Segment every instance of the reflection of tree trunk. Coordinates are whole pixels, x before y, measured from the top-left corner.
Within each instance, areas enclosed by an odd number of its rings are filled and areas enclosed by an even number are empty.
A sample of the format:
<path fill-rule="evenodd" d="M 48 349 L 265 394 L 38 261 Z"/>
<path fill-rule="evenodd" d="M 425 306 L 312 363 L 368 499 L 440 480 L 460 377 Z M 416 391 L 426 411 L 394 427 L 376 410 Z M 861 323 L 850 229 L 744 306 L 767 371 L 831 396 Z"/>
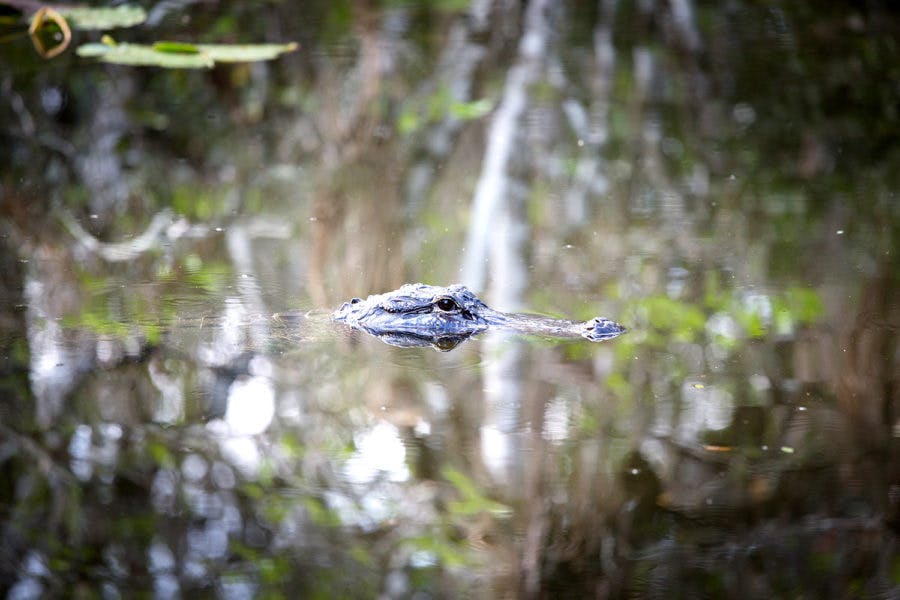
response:
<path fill-rule="evenodd" d="M 404 280 L 402 240 L 400 234 L 400 193 L 397 178 L 393 172 L 393 151 L 386 150 L 384 159 L 373 165 L 351 165 L 317 190 L 313 205 L 312 235 L 309 274 L 310 293 L 318 306 L 330 306 L 349 296 L 380 292 L 398 287 Z"/>
<path fill-rule="evenodd" d="M 496 220 L 502 218 L 502 208 L 512 190 L 508 176 L 511 163 L 517 154 L 515 143 L 520 130 L 519 124 L 528 104 L 528 93 L 530 86 L 537 82 L 542 74 L 550 29 L 546 13 L 550 5 L 546 0 L 534 0 L 527 6 L 524 28 L 519 45 L 517 61 L 509 71 L 505 85 L 503 96 L 490 127 L 482 172 L 479 179 L 473 199 L 462 274 L 463 282 L 476 290 L 483 289 L 486 276 L 486 267 L 491 240 L 495 234 Z"/>
<path fill-rule="evenodd" d="M 490 8 L 490 0 L 479 0 L 471 4 L 466 18 L 456 19 L 449 29 L 446 43 L 437 62 L 437 76 L 424 81 L 412 97 L 424 103 L 445 88 L 453 102 L 462 104 L 473 100 L 473 90 L 476 73 L 487 52 L 484 44 L 473 39 L 483 34 L 489 23 L 487 13 Z M 442 165 L 447 162 L 450 154 L 457 150 L 455 139 L 463 128 L 465 121 L 448 110 L 440 120 L 427 128 L 420 137 L 424 141 L 413 148 L 405 184 L 406 204 L 412 213 L 421 205 L 425 196 L 429 194 Z"/>
<path fill-rule="evenodd" d="M 524 461 L 523 474 L 522 498 L 528 499 L 523 506 L 525 533 L 520 554 L 519 596 L 531 598 L 538 596 L 542 582 L 541 571 L 544 562 L 550 518 L 552 477 L 548 472 L 552 465 L 545 460 L 549 450 L 547 441 L 544 436 L 545 422 L 545 413 L 548 404 L 547 399 L 552 398 L 555 390 L 552 386 L 536 382 L 531 387 L 533 393 L 525 395 L 523 411 L 524 421 L 529 424 L 527 436 L 524 441 L 525 449 L 524 455 L 532 458 Z M 536 360 L 536 356 L 532 355 L 531 359 Z"/>
<path fill-rule="evenodd" d="M 90 141 L 84 145 L 87 149 L 76 156 L 76 167 L 84 186 L 89 190 L 91 211 L 102 218 L 123 210 L 131 192 L 128 175 L 123 166 L 120 145 L 123 138 L 133 125 L 126 109 L 135 93 L 135 81 L 124 70 L 120 75 L 104 82 L 97 94 L 97 104 L 92 114 L 92 123 L 89 129 Z"/>
<path fill-rule="evenodd" d="M 600 17 L 594 31 L 594 68 L 589 71 L 591 98 L 589 104 L 583 106 L 571 91 L 561 106 L 573 131 L 578 137 L 580 149 L 572 183 L 565 195 L 565 215 L 567 228 L 576 228 L 589 217 L 589 199 L 594 195 L 601 196 L 607 193 L 609 185 L 607 176 L 608 168 L 602 155 L 610 138 L 609 120 L 616 60 L 616 53 L 613 41 L 613 30 L 616 0 L 599 0 Z M 578 89 L 567 82 L 571 90 Z"/>
<path fill-rule="evenodd" d="M 551 28 L 548 12 L 552 6 L 545 0 L 533 0 L 527 6 L 517 59 L 507 76 L 502 100 L 495 114 L 489 131 L 482 172 L 475 193 L 463 267 L 463 282 L 477 289 L 484 288 L 488 260 L 491 264 L 489 297 L 492 303 L 514 310 L 521 307 L 528 280 L 525 241 L 528 229 L 524 190 L 528 187 L 516 179 L 514 160 L 520 157 L 516 144 L 521 134 L 520 124 L 529 104 L 529 91 L 544 71 L 545 55 Z M 541 553 L 547 528 L 542 462 L 541 415 L 529 420 L 524 404 L 523 387 L 527 352 L 523 342 L 498 332 L 490 332 L 484 339 L 485 353 L 494 356 L 484 369 L 485 415 L 481 428 L 482 459 L 492 475 L 512 489 L 530 488 L 525 495 L 525 536 L 518 567 L 520 596 L 533 597 L 539 592 L 541 581 Z M 537 463 L 522 460 L 523 455 L 531 456 Z"/>
<path fill-rule="evenodd" d="M 321 111 L 317 124 L 322 134 L 324 149 L 322 159 L 326 171 L 335 172 L 341 167 L 352 163 L 368 148 L 378 121 L 378 99 L 386 72 L 385 66 L 389 58 L 382 49 L 388 47 L 378 26 L 377 15 L 367 3 L 360 3 L 357 7 L 358 13 L 354 21 L 356 37 L 359 46 L 355 68 L 348 72 L 335 65 L 323 65 L 322 74 L 324 81 L 320 91 L 322 98 Z"/>
<path fill-rule="evenodd" d="M 312 208 L 312 220 L 308 280 L 309 290 L 315 306 L 326 306 L 331 302 L 327 292 L 328 286 L 325 280 L 324 269 L 328 259 L 330 240 L 336 235 L 339 225 L 343 222 L 342 213 L 344 209 L 344 203 L 326 190 L 316 190 Z"/>
<path fill-rule="evenodd" d="M 49 245 L 37 246 L 30 258 L 30 267 L 24 278 L 24 290 L 31 383 L 36 405 L 36 421 L 40 427 L 49 428 L 62 411 L 64 402 L 68 395 L 78 384 L 84 372 L 92 368 L 96 354 L 94 337 L 84 332 L 69 332 L 61 323 L 63 317 L 80 314 L 80 289 L 71 266 L 74 262 L 66 249 Z"/>
<path fill-rule="evenodd" d="M 241 303 L 244 312 L 250 315 L 259 315 L 270 313 L 263 298 L 257 278 L 243 276 L 258 273 L 252 241 L 246 227 L 241 224 L 233 224 L 226 233 L 226 240 L 230 258 L 237 274 L 236 287 L 240 295 Z M 272 337 L 266 320 L 253 320 L 246 325 L 246 333 L 249 337 L 250 347 L 256 350 L 265 348 L 267 341 Z"/>
<path fill-rule="evenodd" d="M 384 36 L 378 28 L 377 12 L 367 5 L 360 5 L 361 13 L 355 20 L 359 47 L 356 68 L 349 74 L 333 65 L 322 70 L 326 78 L 321 93 L 323 98 L 322 109 L 318 124 L 325 145 L 321 163 L 322 175 L 316 190 L 312 210 L 312 237 L 309 265 L 309 287 L 312 298 L 318 306 L 330 306 L 343 296 L 379 291 L 399 285 L 402 255 L 397 229 L 399 193 L 393 175 L 395 149 L 375 135 L 381 118 L 379 99 L 391 57 L 386 55 Z M 357 164 L 363 155 L 377 156 L 377 165 Z M 382 240 L 397 241 L 394 247 L 381 247 Z M 380 142 L 387 146 L 380 153 L 376 147 Z M 330 265 L 342 264 L 343 269 L 329 269 Z"/>
<path fill-rule="evenodd" d="M 319 178 L 313 202 L 308 281 L 311 296 L 318 306 L 330 306 L 346 297 L 383 291 L 403 284 L 403 248 L 399 230 L 403 225 L 402 206 L 408 215 L 430 189 L 440 164 L 454 147 L 452 142 L 463 127 L 464 121 L 449 110 L 439 121 L 427 124 L 417 137 L 425 142 L 410 149 L 400 140 L 379 137 L 379 123 L 390 116 L 380 114 L 385 104 L 378 97 L 387 95 L 388 89 L 383 83 L 400 58 L 390 53 L 398 44 L 387 43 L 393 34 L 381 31 L 374 12 L 356 20 L 359 51 L 356 64 L 349 74 L 334 64 L 324 69 L 323 110 L 317 122 L 324 145 Z M 455 19 L 449 31 L 436 75 L 424 81 L 411 96 L 424 101 L 446 88 L 454 102 L 470 102 L 477 69 L 486 52 L 477 37 L 487 29 L 490 2 L 481 0 L 472 4 L 465 18 Z M 362 163 L 362 157 L 372 157 Z"/>
<path fill-rule="evenodd" d="M 839 344 L 835 386 L 842 411 L 849 417 L 864 442 L 871 446 L 883 447 L 889 438 L 900 400 L 897 362 L 898 340 L 897 332 L 900 328 L 900 301 L 896 281 L 888 275 L 882 275 L 868 282 L 862 289 L 855 316 L 844 329 Z"/>
<path fill-rule="evenodd" d="M 24 416 L 27 411 L 28 396 L 21 390 L 27 389 L 28 357 L 17 348 L 19 340 L 26 339 L 27 331 L 26 315 L 20 309 L 24 304 L 23 292 L 24 266 L 19 257 L 18 252 L 29 253 L 29 249 L 24 248 L 17 230 L 14 226 L 9 214 L 3 209 L 0 221 L 0 414 L 5 425 L 25 429 L 18 424 L 29 421 Z M 0 189 L 0 207 L 7 201 L 4 189 Z M 15 206 L 19 203 L 10 202 L 9 206 Z"/>

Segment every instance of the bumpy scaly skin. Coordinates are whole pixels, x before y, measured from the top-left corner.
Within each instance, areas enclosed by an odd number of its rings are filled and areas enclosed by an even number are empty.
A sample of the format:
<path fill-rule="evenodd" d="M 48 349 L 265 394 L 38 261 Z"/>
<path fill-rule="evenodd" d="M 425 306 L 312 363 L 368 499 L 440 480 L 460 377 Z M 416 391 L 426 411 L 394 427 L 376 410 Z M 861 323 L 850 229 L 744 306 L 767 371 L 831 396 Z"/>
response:
<path fill-rule="evenodd" d="M 471 336 L 493 327 L 534 335 L 569 338 L 581 337 L 596 342 L 615 338 L 626 331 L 624 327 L 610 320 L 598 317 L 585 322 L 556 319 L 535 315 L 499 312 L 490 308 L 463 285 L 445 287 L 417 284 L 407 284 L 392 292 L 370 296 L 364 300 L 357 298 L 343 304 L 333 315 L 334 320 L 375 335 L 387 343 L 400 346 L 434 345 L 441 349 L 449 349 Z"/>

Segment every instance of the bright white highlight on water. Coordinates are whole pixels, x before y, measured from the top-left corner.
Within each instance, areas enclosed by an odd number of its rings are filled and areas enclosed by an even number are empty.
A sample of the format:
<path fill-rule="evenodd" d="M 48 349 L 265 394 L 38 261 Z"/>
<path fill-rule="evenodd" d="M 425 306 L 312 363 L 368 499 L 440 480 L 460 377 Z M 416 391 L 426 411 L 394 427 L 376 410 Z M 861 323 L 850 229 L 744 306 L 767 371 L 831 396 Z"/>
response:
<path fill-rule="evenodd" d="M 544 439 L 555 442 L 559 442 L 563 441 L 568 437 L 569 419 L 569 406 L 565 399 L 557 397 L 550 401 L 545 408 L 543 434 Z"/>
<path fill-rule="evenodd" d="M 355 435 L 355 443 L 357 450 L 347 463 L 345 472 L 349 481 L 362 484 L 371 482 L 384 473 L 390 481 L 399 482 L 408 480 L 410 476 L 409 470 L 406 464 L 406 449 L 399 435 L 399 430 L 393 425 L 385 421 L 381 421 L 370 429 Z"/>
<path fill-rule="evenodd" d="M 239 379 L 232 383 L 229 390 L 226 413 L 224 418 L 229 427 L 231 433 L 238 435 L 255 435 L 264 432 L 272 422 L 275 412 L 275 395 L 270 380 L 260 377 L 251 377 L 244 379 Z"/>
<path fill-rule="evenodd" d="M 748 310 L 759 315 L 765 325 L 771 323 L 773 309 L 771 299 L 768 295 L 759 293 L 748 293 L 744 298 L 744 307 Z"/>
<path fill-rule="evenodd" d="M 495 477 L 499 478 L 505 475 L 507 467 L 510 463 L 511 445 L 509 435 L 502 432 L 496 427 L 490 426 L 482 426 L 480 431 L 482 458 L 487 468 Z"/>
<path fill-rule="evenodd" d="M 700 433 L 705 430 L 716 430 L 725 428 L 730 422 L 734 407 L 734 401 L 732 396 L 729 392 L 714 385 L 704 385 L 700 388 L 694 387 L 693 382 L 686 381 L 682 387 L 682 403 L 678 429 L 678 439 L 688 443 L 696 442 Z"/>
<path fill-rule="evenodd" d="M 258 471 L 262 461 L 262 455 L 254 439 L 247 436 L 236 436 L 234 437 L 226 438 L 220 441 L 220 446 L 223 457 L 232 465 L 238 469 L 244 476 L 251 478 L 255 477 Z"/>
<path fill-rule="evenodd" d="M 712 334 L 721 336 L 730 340 L 737 339 L 740 334 L 740 327 L 730 315 L 721 312 L 713 315 L 708 319 L 706 326 L 707 330 Z"/>
<path fill-rule="evenodd" d="M 199 481 L 205 477 L 208 471 L 208 466 L 206 461 L 200 454 L 192 453 L 186 456 L 182 462 L 181 469 L 186 480 L 194 482 Z"/>

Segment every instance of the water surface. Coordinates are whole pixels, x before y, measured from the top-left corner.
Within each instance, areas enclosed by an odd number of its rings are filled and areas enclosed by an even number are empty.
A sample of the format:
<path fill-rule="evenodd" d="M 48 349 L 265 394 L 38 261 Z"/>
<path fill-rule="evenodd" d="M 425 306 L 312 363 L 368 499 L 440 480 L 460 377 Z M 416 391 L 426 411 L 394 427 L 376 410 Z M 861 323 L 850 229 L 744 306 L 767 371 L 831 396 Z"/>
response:
<path fill-rule="evenodd" d="M 0 588 L 11 597 L 587 597 L 893 597 L 900 593 L 900 423 L 898 419 L 900 303 L 896 14 L 887 4 L 812 10 L 789 3 L 733 2 L 718 8 L 690 2 L 470 2 L 315 3 L 236 7 L 191 5 L 159 12 L 150 24 L 116 33 L 116 40 L 300 41 L 301 51 L 268 62 L 183 71 L 102 65 L 68 53 L 44 62 L 23 36 L 0 43 L 0 270 Z M 331 312 L 350 297 L 381 293 L 414 281 L 467 284 L 494 308 L 580 319 L 603 315 L 627 326 L 627 335 L 598 344 L 486 332 L 451 349 L 398 348 L 330 321 Z"/>

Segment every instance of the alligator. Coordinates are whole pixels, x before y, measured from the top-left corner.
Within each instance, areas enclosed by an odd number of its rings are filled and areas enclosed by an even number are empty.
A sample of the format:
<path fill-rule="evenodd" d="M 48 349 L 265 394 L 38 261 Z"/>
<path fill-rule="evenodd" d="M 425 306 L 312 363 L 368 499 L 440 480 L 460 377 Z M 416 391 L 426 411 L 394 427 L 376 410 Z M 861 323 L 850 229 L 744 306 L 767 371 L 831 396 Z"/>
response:
<path fill-rule="evenodd" d="M 342 305 L 332 316 L 335 321 L 344 323 L 352 328 L 370 333 L 388 344 L 405 347 L 431 345 L 441 350 L 450 350 L 466 339 L 492 328 L 524 334 L 555 338 L 584 338 L 593 342 L 608 340 L 625 333 L 626 329 L 614 321 L 598 317 L 583 322 L 529 314 L 500 312 L 490 308 L 465 286 L 457 284 L 444 287 L 416 283 L 404 285 L 395 291 L 370 296 L 366 299 L 354 298 Z"/>

